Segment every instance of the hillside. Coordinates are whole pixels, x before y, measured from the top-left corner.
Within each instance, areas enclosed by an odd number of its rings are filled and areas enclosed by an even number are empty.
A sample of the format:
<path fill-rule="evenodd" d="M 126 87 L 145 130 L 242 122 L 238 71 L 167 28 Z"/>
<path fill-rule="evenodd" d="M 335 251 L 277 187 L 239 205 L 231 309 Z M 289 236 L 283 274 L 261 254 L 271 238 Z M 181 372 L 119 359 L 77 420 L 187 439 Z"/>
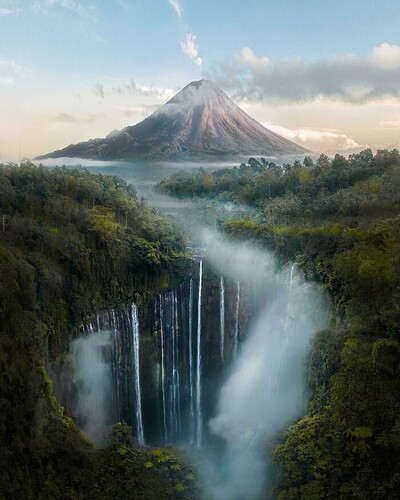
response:
<path fill-rule="evenodd" d="M 117 424 L 108 438 L 108 446 L 103 449 L 96 448 L 84 438 L 55 396 L 48 366 L 54 358 L 66 356 L 70 340 L 80 332 L 84 318 L 106 307 L 121 307 L 134 298 L 143 301 L 170 281 L 172 273 L 179 275 L 185 243 L 168 222 L 136 198 L 134 189 L 119 178 L 93 175 L 82 169 L 45 169 L 23 164 L 0 166 L 0 211 L 2 223 L 0 237 L 0 498 L 48 499 L 121 498 L 187 498 L 185 491 L 193 491 L 193 475 L 174 450 L 150 450 L 137 448 L 132 439 L 131 429 L 126 424 Z"/>

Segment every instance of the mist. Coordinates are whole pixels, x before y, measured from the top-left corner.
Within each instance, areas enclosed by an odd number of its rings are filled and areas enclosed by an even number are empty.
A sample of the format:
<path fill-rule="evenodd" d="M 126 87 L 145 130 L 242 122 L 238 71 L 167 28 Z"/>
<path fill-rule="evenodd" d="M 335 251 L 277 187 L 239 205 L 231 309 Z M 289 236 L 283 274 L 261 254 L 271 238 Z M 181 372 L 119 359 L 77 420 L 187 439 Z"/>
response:
<path fill-rule="evenodd" d="M 267 299 L 238 349 L 238 355 L 219 394 L 215 416 L 208 421 L 209 430 L 220 443 L 216 448 L 205 449 L 202 464 L 203 477 L 210 494 L 216 500 L 228 500 L 258 498 L 273 486 L 273 475 L 270 461 L 267 455 L 267 443 L 281 431 L 306 413 L 304 363 L 313 333 L 327 325 L 328 309 L 321 290 L 316 284 L 305 281 L 294 264 L 279 269 L 274 254 L 246 243 L 235 243 L 212 231 L 202 230 L 208 260 L 217 271 L 232 279 L 244 281 L 266 294 Z"/>
<path fill-rule="evenodd" d="M 110 401 L 113 397 L 111 365 L 108 360 L 112 345 L 111 333 L 107 331 L 101 331 L 91 333 L 74 340 L 71 345 L 71 356 L 74 369 L 74 381 L 77 388 L 75 406 L 73 413 L 80 428 L 88 438 L 101 445 L 105 444 L 106 434 L 112 419 L 110 412 Z"/>

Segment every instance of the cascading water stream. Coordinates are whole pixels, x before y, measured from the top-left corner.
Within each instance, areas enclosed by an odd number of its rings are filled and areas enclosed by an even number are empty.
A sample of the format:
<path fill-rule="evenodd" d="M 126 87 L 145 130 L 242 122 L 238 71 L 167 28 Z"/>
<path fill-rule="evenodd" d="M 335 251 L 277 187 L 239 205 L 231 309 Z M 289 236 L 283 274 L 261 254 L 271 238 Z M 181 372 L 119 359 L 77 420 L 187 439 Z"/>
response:
<path fill-rule="evenodd" d="M 202 362 L 201 353 L 201 322 L 202 300 L 203 276 L 203 261 L 204 260 L 200 259 L 199 266 L 199 277 L 198 300 L 198 307 L 197 330 L 197 348 L 196 371 L 196 440 L 197 448 L 201 449 L 202 439 L 202 428 L 203 424 L 202 420 L 201 395 L 201 360 Z"/>
<path fill-rule="evenodd" d="M 139 341 L 139 327 L 138 310 L 136 305 L 132 303 L 131 310 L 132 329 L 133 351 L 134 381 L 136 401 L 136 409 L 135 410 L 137 427 L 137 438 L 140 446 L 144 446 L 145 443 L 144 438 L 144 433 L 142 411 L 141 386 L 140 381 L 140 364 Z"/>
<path fill-rule="evenodd" d="M 163 416 L 164 438 L 166 442 L 168 439 L 168 435 L 166 415 L 166 391 L 165 387 L 166 383 L 165 378 L 165 351 L 164 328 L 163 324 L 164 320 L 164 303 L 162 295 L 159 295 L 159 303 L 160 339 L 161 363 L 161 379 L 162 401 Z"/>
<path fill-rule="evenodd" d="M 235 308 L 235 332 L 233 350 L 233 359 L 236 360 L 237 356 L 238 343 L 239 333 L 239 323 L 240 301 L 240 283 L 238 280 L 237 285 L 237 290 Z"/>
<path fill-rule="evenodd" d="M 190 416 L 189 427 L 189 441 L 192 445 L 194 441 L 195 419 L 195 412 L 194 389 L 193 359 L 193 311 L 193 279 L 190 279 L 189 288 L 189 294 L 188 317 L 188 346 L 189 380 L 189 396 L 190 400 L 189 407 Z"/>
<path fill-rule="evenodd" d="M 220 350 L 221 362 L 223 366 L 224 360 L 224 354 L 225 332 L 225 290 L 224 279 L 221 275 L 220 280 Z"/>

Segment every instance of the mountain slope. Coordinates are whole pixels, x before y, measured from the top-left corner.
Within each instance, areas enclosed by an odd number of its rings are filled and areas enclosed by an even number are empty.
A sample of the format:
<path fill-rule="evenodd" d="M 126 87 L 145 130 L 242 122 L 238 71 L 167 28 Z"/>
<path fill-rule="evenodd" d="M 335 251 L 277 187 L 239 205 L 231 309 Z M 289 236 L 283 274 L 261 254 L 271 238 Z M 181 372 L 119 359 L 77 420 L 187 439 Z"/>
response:
<path fill-rule="evenodd" d="M 127 127 L 120 131 L 110 133 L 106 138 L 89 140 L 39 157 L 37 159 L 64 157 L 74 157 L 110 160 L 134 158 L 159 159 L 176 159 L 203 158 L 221 156 L 248 155 L 304 154 L 307 150 L 267 129 L 240 109 L 223 91 L 210 81 L 202 80 L 189 84 L 164 105 L 143 121 L 136 125 Z"/>

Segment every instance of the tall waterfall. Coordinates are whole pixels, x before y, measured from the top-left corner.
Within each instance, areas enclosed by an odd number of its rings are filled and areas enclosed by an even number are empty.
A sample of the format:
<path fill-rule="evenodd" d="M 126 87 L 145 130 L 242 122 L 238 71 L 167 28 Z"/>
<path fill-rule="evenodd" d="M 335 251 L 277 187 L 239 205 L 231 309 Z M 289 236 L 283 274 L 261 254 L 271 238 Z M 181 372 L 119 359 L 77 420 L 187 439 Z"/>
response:
<path fill-rule="evenodd" d="M 83 335 L 71 342 L 71 360 L 63 375 L 67 380 L 66 408 L 75 418 L 80 428 L 91 438 L 100 444 L 107 443 L 107 432 L 114 423 L 124 421 L 130 425 L 139 445 L 191 445 L 197 448 L 196 455 L 204 466 L 204 483 L 212 482 L 208 494 L 215 500 L 238 500 L 244 498 L 257 498 L 267 490 L 265 442 L 302 415 L 305 410 L 304 386 L 302 372 L 306 353 L 312 333 L 326 325 L 325 308 L 319 288 L 303 280 L 295 266 L 278 270 L 273 256 L 265 252 L 214 238 L 213 245 L 206 249 L 207 260 L 199 259 L 193 265 L 194 273 L 177 286 L 161 292 L 151 301 L 144 300 L 140 312 L 134 303 L 125 309 L 104 311 L 85 323 Z"/>
<path fill-rule="evenodd" d="M 239 333 L 239 323 L 240 301 L 240 283 L 238 280 L 237 285 L 236 301 L 235 308 L 235 332 L 233 350 L 233 359 L 235 360 L 237 356 L 238 343 Z"/>
<path fill-rule="evenodd" d="M 168 433 L 166 411 L 166 391 L 165 368 L 165 350 L 164 327 L 163 325 L 164 321 L 164 303 L 162 295 L 159 295 L 159 317 L 160 339 L 161 363 L 161 380 L 162 400 L 163 422 L 164 434 L 164 438 L 166 442 L 168 439 Z"/>
<path fill-rule="evenodd" d="M 202 440 L 202 425 L 203 427 L 202 419 L 201 396 L 201 360 L 201 322 L 202 300 L 203 274 L 203 261 L 204 260 L 200 259 L 199 266 L 199 277 L 198 300 L 198 309 L 197 332 L 197 350 L 196 373 L 196 443 L 198 448 L 201 448 Z"/>
<path fill-rule="evenodd" d="M 192 445 L 194 440 L 195 422 L 195 412 L 194 389 L 194 384 L 193 361 L 193 291 L 193 279 L 190 279 L 189 292 L 188 319 L 188 336 L 189 340 L 188 351 L 189 375 L 189 395 L 190 399 L 189 410 L 190 419 L 189 428 L 189 441 Z"/>
<path fill-rule="evenodd" d="M 72 403 L 71 412 L 75 417 L 80 428 L 91 438 L 99 444 L 104 444 L 106 440 L 106 435 L 111 425 L 122 420 L 132 426 L 139 445 L 143 446 L 145 442 L 144 435 L 144 422 L 142 408 L 142 393 L 140 367 L 140 346 L 139 319 L 137 306 L 133 303 L 130 307 L 121 311 L 110 310 L 97 314 L 93 320 L 85 323 L 83 335 L 72 342 L 71 347 L 71 367 L 73 374 L 74 397 Z"/>
<path fill-rule="evenodd" d="M 196 275 L 183 282 L 175 288 L 158 294 L 148 308 L 148 316 L 144 316 L 144 325 L 139 325 L 139 311 L 134 303 L 125 309 L 104 311 L 85 323 L 84 335 L 72 343 L 73 358 L 70 373 L 74 373 L 77 401 L 71 412 L 76 418 L 81 428 L 98 443 L 103 443 L 105 434 L 113 423 L 125 421 L 132 427 L 138 444 L 142 446 L 146 443 L 173 444 L 189 443 L 201 449 L 209 439 L 209 429 L 203 425 L 212 415 L 216 391 L 232 360 L 238 336 L 238 323 L 245 325 L 247 320 L 241 315 L 248 314 L 243 307 L 238 308 L 238 295 L 237 282 L 221 277 L 204 280 L 204 260 L 198 260 Z M 86 408 L 85 401 L 96 401 Z M 231 311 L 231 316 L 226 315 L 227 310 Z"/>
<path fill-rule="evenodd" d="M 220 351 L 221 361 L 223 365 L 224 359 L 225 327 L 225 290 L 224 279 L 221 275 L 220 280 Z"/>
<path fill-rule="evenodd" d="M 135 406 L 135 410 L 137 426 L 137 438 L 140 446 L 144 446 L 144 434 L 142 412 L 141 394 L 140 373 L 140 365 L 139 342 L 139 323 L 137 306 L 133 303 L 131 307 L 131 327 L 133 346 L 133 351 L 134 381 L 136 402 Z"/>

